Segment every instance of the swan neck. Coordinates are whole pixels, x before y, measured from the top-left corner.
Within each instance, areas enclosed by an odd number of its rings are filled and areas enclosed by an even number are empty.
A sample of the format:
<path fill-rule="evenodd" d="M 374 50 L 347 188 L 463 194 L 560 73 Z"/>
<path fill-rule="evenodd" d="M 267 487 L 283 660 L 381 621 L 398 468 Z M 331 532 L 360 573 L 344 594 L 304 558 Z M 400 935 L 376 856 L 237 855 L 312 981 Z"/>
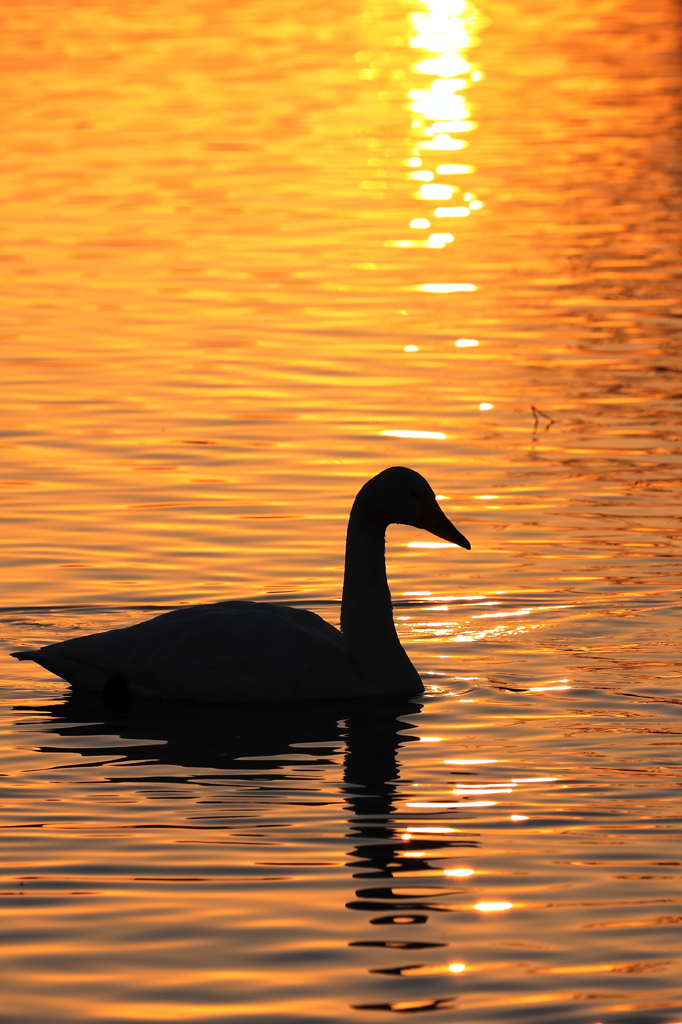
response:
<path fill-rule="evenodd" d="M 341 612 L 341 627 L 346 641 L 351 662 L 368 684 L 368 693 L 414 693 L 423 690 L 420 678 L 399 641 L 394 623 L 391 597 L 386 573 L 385 554 L 386 525 L 379 522 L 356 500 L 349 518 L 346 546 L 345 570 Z"/>

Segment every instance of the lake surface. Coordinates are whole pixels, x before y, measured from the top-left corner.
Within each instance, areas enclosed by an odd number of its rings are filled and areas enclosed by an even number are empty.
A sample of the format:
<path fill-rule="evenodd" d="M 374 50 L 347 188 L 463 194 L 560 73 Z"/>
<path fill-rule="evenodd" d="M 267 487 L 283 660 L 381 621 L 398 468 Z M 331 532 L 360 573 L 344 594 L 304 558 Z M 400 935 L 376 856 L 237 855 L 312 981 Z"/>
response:
<path fill-rule="evenodd" d="M 398 630 L 428 689 L 421 699 L 238 707 L 139 701 L 118 709 L 81 696 L 34 664 L 2 660 L 2 1021 L 366 1023 L 402 1015 L 455 1024 L 673 1024 L 682 1020 L 680 836 L 681 664 L 679 642 L 682 389 L 680 9 L 672 0 L 539 3 L 535 0 L 352 0 L 284 5 L 268 0 L 41 3 L 17 0 L 3 12 L 2 268 L 2 645 L 7 652 L 130 623 L 185 603 L 239 597 L 296 603 L 338 622 L 346 515 L 359 485 L 386 465 L 407 464 L 425 474 L 474 549 L 466 553 L 406 527 L 390 527 L 387 554 Z"/>

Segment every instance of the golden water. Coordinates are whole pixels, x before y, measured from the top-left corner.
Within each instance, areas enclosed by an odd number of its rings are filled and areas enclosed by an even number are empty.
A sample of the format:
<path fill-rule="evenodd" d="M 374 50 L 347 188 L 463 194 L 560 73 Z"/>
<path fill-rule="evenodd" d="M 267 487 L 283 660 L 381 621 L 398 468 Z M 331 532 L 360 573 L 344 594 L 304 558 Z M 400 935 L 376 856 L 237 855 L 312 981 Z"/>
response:
<path fill-rule="evenodd" d="M 422 545 L 427 535 L 391 527 L 387 560 L 400 631 L 429 688 L 420 701 L 262 709 L 136 704 L 124 712 L 69 698 L 68 687 L 30 663 L 6 662 L 3 674 L 2 1021 L 364 1022 L 412 1011 L 417 1021 L 664 1024 L 680 1021 L 680 659 L 678 653 L 681 389 L 679 7 L 671 0 L 538 3 L 534 0 L 341 0 L 337 4 L 158 0 L 145 4 L 17 0 L 3 9 L 2 326 L 3 643 L 7 651 L 133 622 L 182 602 L 241 597 L 294 601 L 338 621 L 345 516 L 358 485 L 385 465 L 407 464 L 425 473 L 474 550 Z"/>

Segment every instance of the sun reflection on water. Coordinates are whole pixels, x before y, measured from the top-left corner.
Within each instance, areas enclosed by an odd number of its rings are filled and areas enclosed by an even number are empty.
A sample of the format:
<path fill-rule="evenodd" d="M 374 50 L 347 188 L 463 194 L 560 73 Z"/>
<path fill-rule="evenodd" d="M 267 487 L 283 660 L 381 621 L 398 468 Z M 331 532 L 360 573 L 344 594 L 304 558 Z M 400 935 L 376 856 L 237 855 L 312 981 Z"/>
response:
<path fill-rule="evenodd" d="M 422 165 L 429 155 L 464 149 L 469 142 L 456 136 L 474 131 L 478 124 L 471 119 L 471 108 L 465 92 L 482 77 L 482 72 L 469 61 L 467 52 L 480 42 L 475 32 L 483 20 L 478 10 L 466 0 L 424 0 L 425 10 L 414 11 L 409 18 L 416 33 L 409 40 L 410 47 L 436 55 L 416 62 L 411 68 L 415 74 L 433 77 L 427 86 L 408 89 L 409 108 L 415 116 L 411 127 L 418 133 L 412 156 L 405 161 L 409 166 L 421 168 L 408 174 L 410 178 L 428 183 L 421 186 L 414 197 L 420 201 L 448 200 L 461 189 L 453 185 L 431 183 L 436 175 L 472 174 L 475 169 L 472 165 L 438 163 L 433 169 Z M 484 206 L 474 193 L 466 192 L 463 205 L 434 207 L 433 216 L 439 218 L 463 218 Z M 439 242 L 430 242 L 432 246 L 443 247 L 456 240 L 452 234 L 444 233 L 430 238 L 438 238 Z M 425 226 L 426 218 L 414 218 L 409 225 L 414 228 Z M 409 247 L 409 240 L 404 240 L 403 247 Z"/>
<path fill-rule="evenodd" d="M 449 1010 L 469 1020 L 542 1018 L 670 1024 L 678 987 L 668 934 L 677 923 L 676 768 L 679 435 L 678 148 L 679 43 L 674 3 L 535 6 L 531 15 L 494 0 L 481 70 L 473 61 L 481 17 L 471 4 L 432 0 L 340 6 L 222 5 L 161 0 L 149 5 L 25 1 L 8 8 L 8 111 L 2 192 L 13 198 L 0 256 L 7 277 L 2 442 L 7 546 L 4 633 L 16 647 L 124 625 L 185 602 L 249 596 L 313 606 L 335 623 L 342 576 L 343 527 L 355 487 L 386 464 L 415 465 L 441 490 L 444 510 L 474 543 L 470 557 L 398 525 L 388 533 L 389 574 L 401 636 L 427 684 L 424 696 L 380 714 L 368 706 L 221 715 L 219 708 L 109 710 L 70 700 L 59 683 L 7 658 L 3 902 L 8 963 L 2 1001 L 21 1000 L 31 1020 L 98 1017 L 194 1020 L 197 1016 L 347 1020 L 351 997 L 369 1013 Z M 623 963 L 598 999 L 568 973 L 594 963 Z"/>

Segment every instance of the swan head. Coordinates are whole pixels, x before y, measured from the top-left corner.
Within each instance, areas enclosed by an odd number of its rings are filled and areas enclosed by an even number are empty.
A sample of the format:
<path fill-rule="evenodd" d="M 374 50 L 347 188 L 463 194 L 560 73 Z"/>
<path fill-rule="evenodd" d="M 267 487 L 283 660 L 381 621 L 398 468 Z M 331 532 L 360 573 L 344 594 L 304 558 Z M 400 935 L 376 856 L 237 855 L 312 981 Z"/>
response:
<path fill-rule="evenodd" d="M 438 504 L 434 491 L 423 476 L 414 470 L 404 467 L 390 467 L 369 480 L 361 489 L 356 498 L 356 505 L 385 529 L 390 524 L 402 524 L 425 530 L 437 537 L 470 550 L 471 544 L 449 520 Z"/>

